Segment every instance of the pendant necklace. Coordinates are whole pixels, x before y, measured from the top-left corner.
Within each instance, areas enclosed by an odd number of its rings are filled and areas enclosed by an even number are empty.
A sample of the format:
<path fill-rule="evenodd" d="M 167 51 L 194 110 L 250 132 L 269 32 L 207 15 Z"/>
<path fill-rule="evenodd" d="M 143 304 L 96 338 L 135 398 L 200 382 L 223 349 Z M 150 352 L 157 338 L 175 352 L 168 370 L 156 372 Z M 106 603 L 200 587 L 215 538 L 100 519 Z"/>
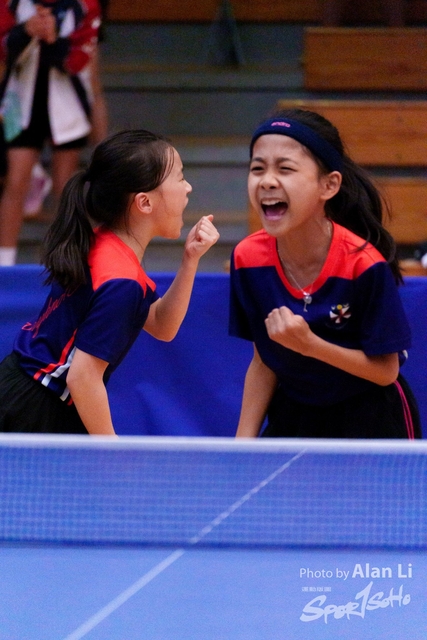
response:
<path fill-rule="evenodd" d="M 311 304 L 313 299 L 311 293 L 307 291 L 301 287 L 292 273 L 289 267 L 283 259 L 281 255 L 278 246 L 277 251 L 281 265 L 286 274 L 290 276 L 294 284 L 303 295 L 304 306 L 303 311 L 307 313 L 307 305 Z M 327 231 L 328 243 L 330 243 L 332 237 L 332 233 L 333 227 L 332 222 L 328 219 L 328 227 Z M 328 248 L 329 251 L 329 245 Z"/>
<path fill-rule="evenodd" d="M 279 252 L 279 257 L 283 267 L 285 268 L 285 270 L 299 290 L 303 295 L 304 306 L 303 311 L 303 312 L 307 312 L 307 305 L 311 304 L 312 302 L 312 295 L 301 287 L 290 270 L 288 266 L 285 267 L 285 265 L 281 256 Z"/>

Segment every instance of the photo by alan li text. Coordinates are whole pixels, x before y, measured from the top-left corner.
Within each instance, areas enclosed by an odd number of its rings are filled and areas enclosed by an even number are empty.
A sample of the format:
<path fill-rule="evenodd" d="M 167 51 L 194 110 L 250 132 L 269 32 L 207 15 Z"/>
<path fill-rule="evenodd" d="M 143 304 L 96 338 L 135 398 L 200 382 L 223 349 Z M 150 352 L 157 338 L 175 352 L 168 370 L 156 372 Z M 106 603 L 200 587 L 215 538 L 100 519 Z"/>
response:
<path fill-rule="evenodd" d="M 354 564 L 353 569 L 333 568 L 335 569 L 311 569 L 307 567 L 300 568 L 299 573 L 299 578 L 316 579 L 330 579 L 334 578 L 339 579 L 346 580 L 350 578 L 369 578 L 373 579 L 382 578 L 413 578 L 413 570 L 412 563 L 403 564 L 399 563 L 394 568 L 390 566 L 382 566 L 384 567 L 373 566 L 369 563 Z"/>
<path fill-rule="evenodd" d="M 367 613 L 388 608 L 392 609 L 405 607 L 411 603 L 411 596 L 407 588 L 408 583 L 413 577 L 413 568 L 412 563 L 400 563 L 390 566 L 374 566 L 369 563 L 357 563 L 351 568 L 318 569 L 300 568 L 300 578 L 312 580 L 329 579 L 342 581 L 351 580 L 370 580 L 363 589 L 358 589 L 354 597 L 347 600 L 334 594 L 318 595 L 309 601 L 304 607 L 300 618 L 301 622 L 311 622 L 322 619 L 326 624 L 330 620 L 362 618 L 366 617 Z M 399 579 L 399 584 L 390 585 L 389 580 Z M 331 592 L 333 588 L 316 589 L 318 591 Z M 379 579 L 382 587 L 374 587 Z M 384 588 L 384 580 L 388 582 L 388 587 Z"/>

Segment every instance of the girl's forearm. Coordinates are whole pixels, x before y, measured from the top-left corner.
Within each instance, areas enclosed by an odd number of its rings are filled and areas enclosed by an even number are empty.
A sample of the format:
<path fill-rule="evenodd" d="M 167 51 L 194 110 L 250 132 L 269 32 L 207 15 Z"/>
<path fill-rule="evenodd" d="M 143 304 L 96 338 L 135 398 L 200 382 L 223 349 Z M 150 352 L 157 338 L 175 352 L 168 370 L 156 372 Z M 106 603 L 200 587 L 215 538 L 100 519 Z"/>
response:
<path fill-rule="evenodd" d="M 76 348 L 67 376 L 67 385 L 74 403 L 81 419 L 89 434 L 94 435 L 116 435 L 113 427 L 107 392 L 103 379 L 108 363 Z"/>
<path fill-rule="evenodd" d="M 187 312 L 198 266 L 200 259 L 219 238 L 219 234 L 212 223 L 213 215 L 203 216 L 189 232 L 185 245 L 184 254 L 181 265 L 172 284 L 162 299 L 152 304 L 144 329 L 149 333 L 160 340 L 169 341 L 175 337 Z"/>
<path fill-rule="evenodd" d="M 74 404 L 85 427 L 90 435 L 105 435 L 114 436 L 116 435 L 113 427 L 107 393 L 102 382 L 100 385 L 92 385 L 88 395 L 88 389 L 79 388 L 74 385 L 71 392 Z"/>
<path fill-rule="evenodd" d="M 308 355 L 340 369 L 348 373 L 367 380 L 381 386 L 386 386 L 393 383 L 397 378 L 399 371 L 399 362 L 397 353 L 388 354 L 376 356 L 368 356 L 361 350 L 350 349 L 330 343 L 316 336 L 312 343 L 312 347 L 311 351 Z"/>
<path fill-rule="evenodd" d="M 257 437 L 267 412 L 272 397 L 277 385 L 277 379 L 275 375 L 261 360 L 255 349 L 254 357 L 249 366 L 245 379 L 242 403 L 236 437 Z"/>
<path fill-rule="evenodd" d="M 198 265 L 198 259 L 184 256 L 182 263 L 171 285 L 162 298 L 151 305 L 150 312 L 144 327 L 144 329 L 154 337 L 164 341 L 171 341 L 176 335 L 184 319 L 188 309 Z"/>

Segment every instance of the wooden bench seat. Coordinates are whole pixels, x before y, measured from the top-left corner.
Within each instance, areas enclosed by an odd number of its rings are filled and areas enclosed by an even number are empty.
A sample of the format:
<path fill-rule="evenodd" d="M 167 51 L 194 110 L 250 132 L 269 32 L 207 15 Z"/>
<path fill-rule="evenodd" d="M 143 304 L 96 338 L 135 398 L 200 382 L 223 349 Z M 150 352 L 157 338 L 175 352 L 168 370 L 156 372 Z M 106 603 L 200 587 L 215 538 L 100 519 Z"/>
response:
<path fill-rule="evenodd" d="M 393 236 L 398 244 L 417 244 L 427 240 L 427 178 L 397 177 L 382 177 L 374 180 L 391 208 L 391 219 L 385 221 L 385 225 Z"/>
<path fill-rule="evenodd" d="M 420 28 L 330 28 L 315 27 L 304 29 L 304 87 L 309 90 L 339 90 L 422 91 L 427 89 L 427 30 Z"/>

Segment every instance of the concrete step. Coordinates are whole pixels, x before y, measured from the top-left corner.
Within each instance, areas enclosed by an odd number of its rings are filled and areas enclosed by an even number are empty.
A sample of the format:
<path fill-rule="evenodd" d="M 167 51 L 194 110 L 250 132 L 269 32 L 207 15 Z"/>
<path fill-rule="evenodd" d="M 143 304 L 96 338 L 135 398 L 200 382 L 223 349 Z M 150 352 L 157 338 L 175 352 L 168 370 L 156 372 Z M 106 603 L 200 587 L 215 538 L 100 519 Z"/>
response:
<path fill-rule="evenodd" d="M 176 136 L 171 139 L 180 153 L 184 166 L 184 173 L 193 188 L 185 214 L 184 219 L 193 225 L 200 215 L 215 214 L 215 223 L 221 235 L 220 243 L 225 242 L 237 242 L 248 233 L 247 202 L 248 139 L 236 136 L 224 137 L 182 137 Z"/>
<path fill-rule="evenodd" d="M 106 93 L 106 98 L 112 131 L 124 128 L 144 128 L 168 136 L 189 136 L 194 135 L 219 137 L 228 135 L 249 136 L 260 121 L 269 114 L 279 100 L 285 98 L 303 98 L 306 94 L 278 87 L 264 90 L 250 89 L 245 90 L 237 89 L 232 85 L 220 91 L 211 88 L 190 90 L 148 89 L 142 85 L 138 88 L 110 88 Z"/>
<path fill-rule="evenodd" d="M 156 244 L 154 240 L 148 247 L 144 256 L 143 263 L 144 268 L 148 273 L 165 272 L 175 273 L 178 269 L 182 260 L 183 250 L 183 243 L 179 243 L 168 241 Z M 234 244 L 218 243 L 212 247 L 200 260 L 198 270 L 199 273 L 226 273 L 229 269 L 229 261 Z"/>
<path fill-rule="evenodd" d="M 285 24 L 265 23 L 239 24 L 238 35 L 241 46 L 241 55 L 238 60 L 224 55 L 227 44 L 209 24 L 182 23 L 178 24 L 132 23 L 105 23 L 104 38 L 101 46 L 103 66 L 107 72 L 114 72 L 114 67 L 129 65 L 148 71 L 154 67 L 174 70 L 174 72 L 190 68 L 213 72 L 223 70 L 270 69 L 279 73 L 284 69 L 299 69 L 302 63 L 304 26 L 300 24 Z M 163 79 L 152 77 L 156 87 Z M 261 82 L 261 86 L 268 81 L 265 77 Z M 194 79 L 187 78 L 192 83 Z"/>
<path fill-rule="evenodd" d="M 105 28 L 105 40 L 101 46 L 101 76 L 109 111 L 112 130 L 123 128 L 144 128 L 168 135 L 200 135 L 204 136 L 249 135 L 257 123 L 279 99 L 301 89 L 303 85 L 302 53 L 303 29 L 301 25 L 241 25 L 239 29 L 244 55 L 244 64 L 211 64 L 209 54 L 215 44 L 211 39 L 211 25 L 182 24 L 178 25 L 110 24 Z"/>

